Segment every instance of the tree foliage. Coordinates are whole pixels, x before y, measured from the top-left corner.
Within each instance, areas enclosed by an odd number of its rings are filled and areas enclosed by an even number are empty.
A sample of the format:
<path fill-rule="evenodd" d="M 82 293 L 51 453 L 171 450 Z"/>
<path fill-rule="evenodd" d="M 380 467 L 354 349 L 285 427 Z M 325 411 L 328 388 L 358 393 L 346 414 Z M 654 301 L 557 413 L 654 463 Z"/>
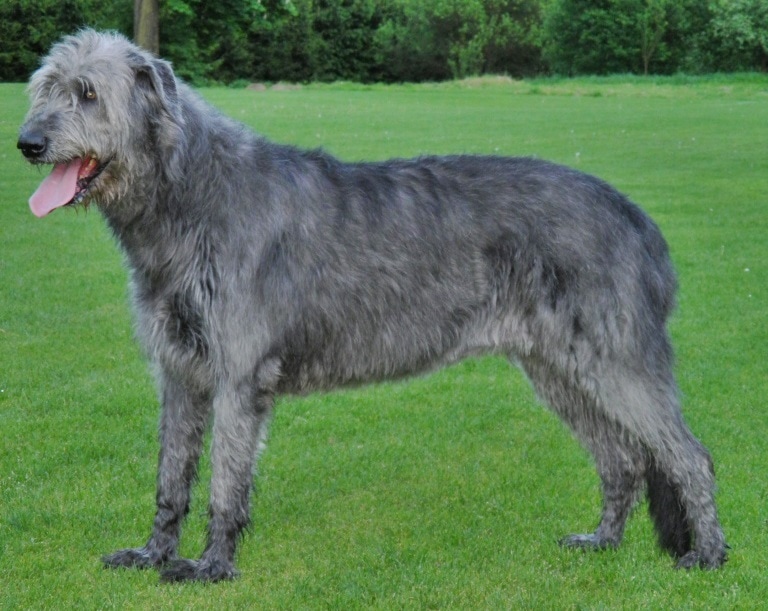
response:
<path fill-rule="evenodd" d="M 545 41 L 544 55 L 550 69 L 561 74 L 632 72 L 636 73 L 703 72 L 766 69 L 768 61 L 768 0 L 553 0 L 544 20 Z"/>
<path fill-rule="evenodd" d="M 293 10 L 279 12 L 274 19 L 265 19 L 252 27 L 252 53 L 257 59 L 253 67 L 254 77 L 270 80 L 287 77 L 296 80 L 416 81 L 444 79 L 491 71 L 512 73 L 519 75 L 536 73 L 540 69 L 537 39 L 539 29 L 541 4 L 539 0 L 438 0 L 428 3 L 417 0 L 293 0 L 290 5 Z"/>
<path fill-rule="evenodd" d="M 130 30 L 132 15 L 132 5 L 126 2 L 104 2 L 100 0 L 1 0 L 0 5 L 0 81 L 26 81 L 30 74 L 38 65 L 39 59 L 63 33 L 71 33 L 86 24 L 99 28 L 110 28 L 125 31 Z"/>
<path fill-rule="evenodd" d="M 542 3 L 537 0 L 465 0 L 461 2 L 446 0 L 424 3 L 417 0 L 398 0 L 392 4 L 390 14 L 376 34 L 382 62 L 390 80 L 415 80 L 457 78 L 484 73 L 506 73 L 515 76 L 524 76 L 537 73 L 542 69 L 539 45 Z"/>
<path fill-rule="evenodd" d="M 677 0 L 556 0 L 545 20 L 545 56 L 550 66 L 556 72 L 566 74 L 648 73 L 652 71 L 663 72 L 670 69 L 672 23 Z"/>
<path fill-rule="evenodd" d="M 712 5 L 712 29 L 715 41 L 722 54 L 719 68 L 727 70 L 739 69 L 742 65 L 759 65 L 762 70 L 766 69 L 768 62 L 768 0 L 719 0 Z"/>
<path fill-rule="evenodd" d="M 430 0 L 198 0 L 160 0 L 160 54 L 173 62 L 178 74 L 195 83 L 246 81 L 408 81 L 441 80 L 486 73 L 500 73 L 521 77 L 545 73 L 574 74 L 705 72 L 768 69 L 768 0 Z M 85 25 L 133 33 L 131 0 L 1 0 L 0 7 L 0 80 L 25 80 L 54 40 Z"/>

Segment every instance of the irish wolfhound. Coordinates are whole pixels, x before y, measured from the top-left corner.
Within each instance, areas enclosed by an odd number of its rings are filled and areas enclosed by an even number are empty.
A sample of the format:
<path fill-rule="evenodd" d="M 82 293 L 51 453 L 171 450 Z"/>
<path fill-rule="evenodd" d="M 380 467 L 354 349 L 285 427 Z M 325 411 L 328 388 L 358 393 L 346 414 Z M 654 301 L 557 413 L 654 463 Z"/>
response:
<path fill-rule="evenodd" d="M 466 156 L 432 157 L 376 163 L 342 163 L 325 153 L 275 145 L 215 111 L 175 77 L 169 64 L 147 54 L 122 37 L 87 30 L 56 44 L 30 81 L 31 107 L 17 145 L 30 162 L 55 166 L 30 199 L 31 210 L 40 217 L 59 207 L 94 201 L 123 248 L 130 271 L 138 335 L 156 369 L 162 405 L 156 515 L 151 535 L 145 546 L 119 551 L 103 559 L 108 567 L 161 567 L 164 580 L 219 580 L 233 577 L 236 544 L 248 521 L 252 474 L 277 394 L 306 392 L 417 374 L 480 352 L 504 355 L 521 366 L 540 395 L 593 453 L 605 496 L 602 517 L 595 533 L 565 537 L 566 547 L 603 548 L 619 545 L 629 513 L 645 486 L 661 546 L 678 558 L 679 567 L 720 567 L 726 548 L 713 501 L 714 475 L 709 455 L 684 424 L 672 371 L 672 354 L 665 324 L 673 304 L 675 280 L 664 240 L 656 226 L 640 209 L 604 182 L 567 168 L 534 159 Z M 208 541 L 199 561 L 178 559 L 177 547 L 204 434 L 211 418 L 213 439 Z"/>

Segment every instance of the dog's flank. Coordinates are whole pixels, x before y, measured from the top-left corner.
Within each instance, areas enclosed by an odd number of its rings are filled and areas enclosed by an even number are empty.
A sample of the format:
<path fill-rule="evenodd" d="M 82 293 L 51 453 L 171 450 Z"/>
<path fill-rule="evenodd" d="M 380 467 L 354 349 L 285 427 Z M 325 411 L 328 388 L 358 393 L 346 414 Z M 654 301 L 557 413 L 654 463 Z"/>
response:
<path fill-rule="evenodd" d="M 523 367 L 540 397 L 554 409 L 594 455 L 604 494 L 603 516 L 595 533 L 563 538 L 565 546 L 599 548 L 618 546 L 630 511 L 645 487 L 661 544 L 679 559 L 678 566 L 718 567 L 725 561 L 725 546 L 713 499 L 714 478 L 710 457 L 683 422 L 672 372 L 672 352 L 665 326 L 674 302 L 675 280 L 666 245 L 657 227 L 640 209 L 603 181 L 561 166 L 531 159 L 460 156 L 345 164 L 324 153 L 274 144 L 218 113 L 174 77 L 171 67 L 116 35 L 84 31 L 56 45 L 30 83 L 32 106 L 20 133 L 19 148 L 31 162 L 54 164 L 54 173 L 34 194 L 30 205 L 38 216 L 77 202 L 96 203 L 123 248 L 130 271 L 138 335 L 157 373 L 162 405 L 156 515 L 148 544 L 105 557 L 107 566 L 158 566 L 165 580 L 218 580 L 234 577 L 235 544 L 248 522 L 252 471 L 264 441 L 275 396 L 412 375 L 479 353 L 501 354 Z M 207 424 L 213 419 L 209 542 L 198 561 L 177 558 L 178 541 Z"/>

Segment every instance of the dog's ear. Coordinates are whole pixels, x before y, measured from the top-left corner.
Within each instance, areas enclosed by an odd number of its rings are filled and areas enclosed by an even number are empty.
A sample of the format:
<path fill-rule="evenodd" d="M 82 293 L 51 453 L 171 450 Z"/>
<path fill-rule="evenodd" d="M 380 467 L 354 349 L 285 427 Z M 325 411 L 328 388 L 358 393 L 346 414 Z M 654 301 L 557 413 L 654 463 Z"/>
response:
<path fill-rule="evenodd" d="M 178 119 L 178 94 L 176 78 L 169 62 L 152 57 L 137 56 L 134 66 L 137 85 L 154 95 L 158 103 L 167 114 L 174 119 Z"/>
<path fill-rule="evenodd" d="M 137 88 L 142 90 L 143 95 L 154 108 L 155 114 L 153 121 L 156 129 L 155 136 L 162 151 L 162 165 L 168 174 L 173 175 L 180 172 L 180 161 L 178 143 L 181 139 L 185 121 L 181 109 L 179 98 L 178 84 L 170 63 L 146 54 L 137 52 L 134 57 L 135 62 L 133 66 Z"/>

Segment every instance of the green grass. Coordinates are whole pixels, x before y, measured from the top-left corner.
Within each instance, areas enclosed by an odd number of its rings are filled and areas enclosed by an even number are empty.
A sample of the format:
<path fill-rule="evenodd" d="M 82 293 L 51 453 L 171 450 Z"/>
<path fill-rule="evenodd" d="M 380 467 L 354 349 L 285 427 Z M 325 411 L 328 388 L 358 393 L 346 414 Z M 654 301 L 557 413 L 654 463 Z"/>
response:
<path fill-rule="evenodd" d="M 680 277 L 679 309 L 672 323 L 686 418 L 717 461 L 720 514 L 732 549 L 729 564 L 719 572 L 675 572 L 672 560 L 657 550 L 644 506 L 630 520 L 624 545 L 616 552 L 586 554 L 558 549 L 558 536 L 594 528 L 600 511 L 599 483 L 588 456 L 549 412 L 538 407 L 523 376 L 498 359 L 472 360 L 424 379 L 279 402 L 252 512 L 255 526 L 238 553 L 241 578 L 230 584 L 158 586 L 156 572 L 101 570 L 100 554 L 145 541 L 153 515 L 157 408 L 153 384 L 132 337 L 125 273 L 117 249 L 97 213 L 60 211 L 41 221 L 31 216 L 25 202 L 43 175 L 23 163 L 14 143 L 26 106 L 22 85 L 0 85 L 0 511 L 0 608 L 241 608 L 289 609 L 322 608 L 756 608 L 768 598 L 768 473 L 766 466 L 768 350 L 768 81 L 762 76 L 708 78 L 543 80 L 527 82 L 489 79 L 420 86 L 313 85 L 298 91 L 204 90 L 204 95 L 220 108 L 278 141 L 325 148 L 347 160 L 455 152 L 533 155 L 559 161 L 602 176 L 633 197 L 658 221 L 667 236 Z M 205 461 L 181 551 L 195 557 L 204 544 L 208 465 Z"/>

